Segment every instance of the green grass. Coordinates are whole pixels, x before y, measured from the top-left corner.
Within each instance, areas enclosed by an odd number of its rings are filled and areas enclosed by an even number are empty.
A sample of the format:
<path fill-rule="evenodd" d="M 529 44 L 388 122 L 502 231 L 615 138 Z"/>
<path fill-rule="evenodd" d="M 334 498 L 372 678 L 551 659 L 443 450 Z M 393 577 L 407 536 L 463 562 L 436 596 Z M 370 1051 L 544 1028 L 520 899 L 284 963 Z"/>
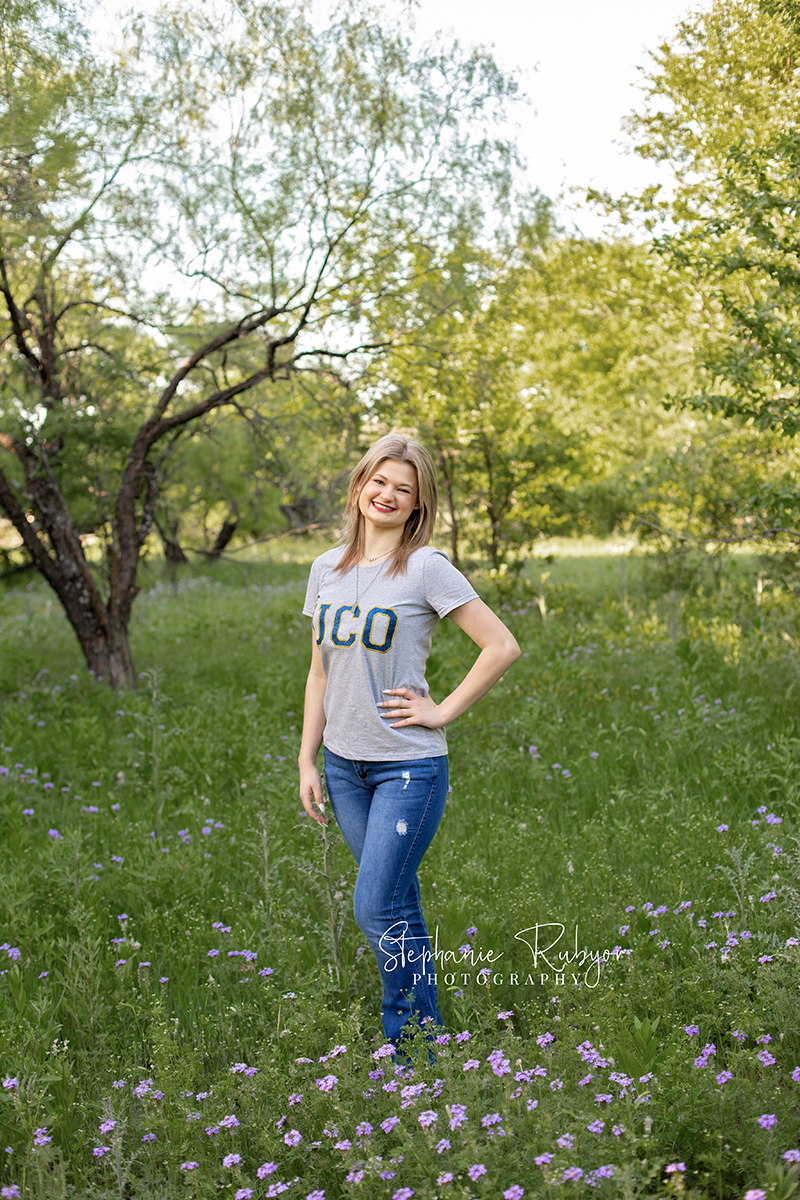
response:
<path fill-rule="evenodd" d="M 798 1147 L 800 1036 L 797 1022 L 800 906 L 797 605 L 788 584 L 768 583 L 756 606 L 756 562 L 743 556 L 680 581 L 652 560 L 597 555 L 532 562 L 521 579 L 478 577 L 479 586 L 512 626 L 525 654 L 492 693 L 450 730 L 452 795 L 421 874 L 426 916 L 438 933 L 440 1001 L 451 1039 L 432 1066 L 421 1055 L 408 1079 L 373 1055 L 381 1046 L 378 973 L 350 914 L 354 867 L 335 829 L 327 840 L 301 816 L 295 778 L 310 630 L 300 613 L 307 567 L 289 561 L 216 565 L 169 580 L 151 573 L 136 604 L 133 643 L 141 687 L 114 695 L 86 675 L 71 632 L 43 584 L 9 588 L 0 603 L 2 873 L 0 888 L 0 1078 L 18 1082 L 0 1090 L 0 1186 L 34 1196 L 273 1195 L 343 1197 L 499 1197 L 515 1184 L 528 1196 L 576 1195 L 737 1197 L 756 1186 L 783 1200 L 797 1181 L 783 1154 Z M 437 630 L 428 678 L 437 697 L 460 681 L 475 649 L 449 621 Z M 534 962 L 536 924 L 565 931 L 553 951 Z M 438 1113 L 428 1129 L 418 1122 L 423 1111 Z M 595 957 L 574 962 L 575 945 Z M 540 928 L 540 949 L 556 935 Z"/>

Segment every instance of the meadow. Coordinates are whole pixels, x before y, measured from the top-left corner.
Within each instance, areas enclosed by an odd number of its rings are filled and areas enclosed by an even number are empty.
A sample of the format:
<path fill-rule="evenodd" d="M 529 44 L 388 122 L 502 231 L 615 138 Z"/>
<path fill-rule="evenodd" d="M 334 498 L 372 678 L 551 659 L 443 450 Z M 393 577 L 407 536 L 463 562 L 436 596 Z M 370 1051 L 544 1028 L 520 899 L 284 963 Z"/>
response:
<path fill-rule="evenodd" d="M 422 1029 L 397 1063 L 381 1035 L 378 972 L 351 916 L 354 867 L 336 829 L 312 828 L 297 799 L 295 783 L 310 625 L 300 612 L 308 565 L 283 561 L 203 565 L 172 576 L 148 567 L 134 615 L 138 691 L 116 694 L 87 675 L 74 639 L 54 599 L 40 582 L 9 583 L 0 601 L 0 1157 L 0 1197 L 297 1197 L 303 1200 L 591 1196 L 786 1199 L 795 1191 L 800 1160 L 800 844 L 796 838 L 800 792 L 800 608 L 791 575 L 742 555 L 677 569 L 642 557 L 599 555 L 531 561 L 522 577 L 476 573 L 476 583 L 516 633 L 524 654 L 492 693 L 449 730 L 452 788 L 444 821 L 420 873 L 446 1027 L 429 1057 Z M 434 697 L 449 691 L 465 672 L 472 646 L 447 620 L 437 629 L 428 677 Z"/>

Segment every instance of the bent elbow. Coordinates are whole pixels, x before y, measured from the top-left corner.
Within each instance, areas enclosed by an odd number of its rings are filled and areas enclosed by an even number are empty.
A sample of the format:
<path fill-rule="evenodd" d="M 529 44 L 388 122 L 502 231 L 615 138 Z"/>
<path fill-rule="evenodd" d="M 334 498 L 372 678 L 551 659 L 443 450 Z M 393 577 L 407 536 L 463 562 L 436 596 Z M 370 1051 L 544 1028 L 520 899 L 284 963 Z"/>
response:
<path fill-rule="evenodd" d="M 505 645 L 505 649 L 509 667 L 521 657 L 521 648 L 513 635 L 510 635 Z"/>

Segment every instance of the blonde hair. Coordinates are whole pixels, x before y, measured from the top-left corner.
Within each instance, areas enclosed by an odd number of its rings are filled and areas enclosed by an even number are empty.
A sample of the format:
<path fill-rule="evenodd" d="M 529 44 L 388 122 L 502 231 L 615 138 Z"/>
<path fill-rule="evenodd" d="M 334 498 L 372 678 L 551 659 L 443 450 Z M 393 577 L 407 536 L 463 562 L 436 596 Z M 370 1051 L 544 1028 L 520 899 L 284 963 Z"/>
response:
<path fill-rule="evenodd" d="M 334 570 L 344 573 L 357 564 L 364 555 L 365 541 L 365 520 L 359 509 L 359 499 L 363 488 L 381 462 L 388 460 L 412 465 L 416 472 L 419 507 L 411 513 L 403 529 L 401 540 L 389 561 L 390 567 L 389 575 L 404 574 L 409 556 L 416 549 L 428 544 L 433 533 L 438 504 L 438 492 L 435 467 L 429 452 L 418 442 L 401 434 L 391 433 L 381 438 L 370 447 L 355 467 L 351 475 L 345 512 L 345 527 L 343 537 L 345 551 Z"/>

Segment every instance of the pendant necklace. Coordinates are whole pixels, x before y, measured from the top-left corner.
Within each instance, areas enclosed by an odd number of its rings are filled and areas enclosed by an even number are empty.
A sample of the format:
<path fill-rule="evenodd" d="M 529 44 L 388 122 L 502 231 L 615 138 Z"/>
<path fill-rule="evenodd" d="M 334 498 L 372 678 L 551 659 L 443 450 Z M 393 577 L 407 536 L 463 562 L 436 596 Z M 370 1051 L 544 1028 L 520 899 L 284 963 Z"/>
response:
<path fill-rule="evenodd" d="M 360 571 L 358 563 L 356 566 L 356 599 L 355 603 L 357 608 L 359 603 L 360 593 Z M 368 563 L 374 563 L 379 559 L 385 557 L 394 551 L 388 551 L 381 555 L 378 555 L 373 558 L 367 558 Z M 364 595 L 381 575 L 383 571 L 379 570 L 373 579 L 368 583 L 364 593 Z"/>

